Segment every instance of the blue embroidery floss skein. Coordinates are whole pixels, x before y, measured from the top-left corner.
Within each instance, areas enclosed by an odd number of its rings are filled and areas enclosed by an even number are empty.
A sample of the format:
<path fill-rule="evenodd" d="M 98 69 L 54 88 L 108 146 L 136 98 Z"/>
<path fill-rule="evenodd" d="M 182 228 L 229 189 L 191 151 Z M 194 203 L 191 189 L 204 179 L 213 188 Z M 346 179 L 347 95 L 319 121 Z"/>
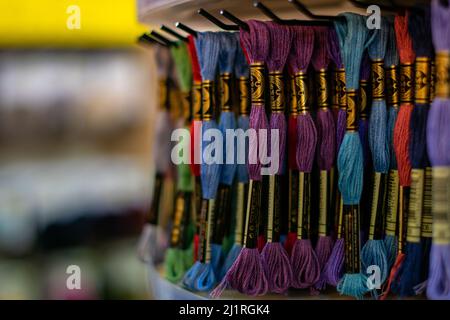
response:
<path fill-rule="evenodd" d="M 450 227 L 445 217 L 448 212 L 449 201 L 448 196 L 449 192 L 450 166 L 450 160 L 448 156 L 450 149 L 447 143 L 448 137 L 448 121 L 450 121 L 450 87 L 449 83 L 450 47 L 450 22 L 448 18 L 450 14 L 450 6 L 445 7 L 437 0 L 433 0 L 431 6 L 431 17 L 433 41 L 436 52 L 436 96 L 429 111 L 427 127 L 427 142 L 428 154 L 432 165 L 433 187 L 432 205 L 433 221 L 433 243 L 431 249 L 428 283 L 426 291 L 428 299 L 443 300 L 450 300 L 450 239 L 448 231 Z"/>
<path fill-rule="evenodd" d="M 337 289 L 340 294 L 353 296 L 357 298 L 363 298 L 364 294 L 368 292 L 367 277 L 361 272 L 359 236 L 359 202 L 361 197 L 363 181 L 363 159 L 362 148 L 357 128 L 356 92 L 359 86 L 360 67 L 363 53 L 373 38 L 369 38 L 369 31 L 366 27 L 366 17 L 351 13 L 343 13 L 344 21 L 335 21 L 335 27 L 339 38 L 342 57 L 346 73 L 347 115 L 346 132 L 338 156 L 339 186 L 343 199 L 343 224 L 345 247 L 345 263 L 346 273 L 338 284 Z"/>
<path fill-rule="evenodd" d="M 222 242 L 226 233 L 225 229 L 231 224 L 231 188 L 236 170 L 235 152 L 236 148 L 236 144 L 234 140 L 233 143 L 228 143 L 223 146 L 223 157 L 224 163 L 222 166 L 218 191 L 215 208 L 215 227 L 211 247 L 211 261 L 217 278 L 219 278 L 224 258 L 224 253 L 222 247 Z M 231 93 L 234 64 L 238 44 L 234 34 L 226 32 L 221 32 L 217 34 L 221 43 L 219 56 L 220 90 L 220 108 L 221 110 L 219 122 L 219 129 L 225 142 L 228 130 L 234 131 L 236 128 L 236 122 L 235 115 L 232 109 Z"/>
<path fill-rule="evenodd" d="M 386 91 L 386 99 L 388 111 L 387 137 L 389 146 L 390 158 L 390 168 L 388 176 L 388 196 L 386 212 L 385 239 L 384 237 L 388 263 L 388 270 L 392 267 L 396 259 L 398 247 L 396 232 L 399 203 L 399 179 L 397 166 L 397 162 L 394 150 L 393 142 L 394 128 L 398 113 L 399 105 L 398 78 L 398 72 L 399 58 L 397 50 L 394 26 L 392 21 L 387 21 L 390 25 L 386 52 L 385 57 Z"/>
<path fill-rule="evenodd" d="M 263 295 L 268 291 L 268 284 L 263 265 L 257 246 L 256 232 L 258 228 L 259 215 L 261 214 L 261 192 L 262 186 L 261 163 L 258 159 L 258 155 L 267 155 L 267 143 L 260 143 L 260 129 L 267 130 L 269 126 L 265 110 L 265 101 L 264 96 L 265 80 L 264 76 L 265 64 L 270 48 L 270 40 L 269 29 L 264 22 L 249 19 L 248 24 L 250 31 L 240 29 L 240 40 L 250 62 L 251 86 L 251 107 L 249 127 L 255 130 L 256 140 L 249 144 L 248 162 L 249 180 L 249 190 L 246 214 L 244 241 L 243 247 L 239 255 L 220 283 L 211 293 L 211 297 L 219 297 L 226 288 L 231 288 L 252 296 Z"/>
<path fill-rule="evenodd" d="M 220 42 L 216 33 L 212 32 L 204 32 L 197 35 L 198 43 L 197 47 L 202 77 L 202 112 L 203 116 L 202 131 L 203 142 L 202 151 L 201 178 L 202 191 L 201 218 L 201 236 L 199 248 L 201 252 L 200 258 L 186 274 L 183 283 L 189 288 L 200 291 L 210 291 L 216 283 L 216 279 L 211 262 L 210 247 L 214 217 L 214 208 L 221 172 L 222 152 L 214 149 L 215 146 L 211 142 L 218 127 L 215 121 L 214 115 L 215 103 L 215 96 L 214 92 L 215 86 L 214 79 L 215 79 L 220 49 Z M 210 143 L 204 143 L 208 140 Z"/>
<path fill-rule="evenodd" d="M 424 7 L 423 12 L 419 13 L 414 11 L 410 14 L 408 22 L 408 29 L 411 36 L 414 50 L 416 54 L 415 66 L 414 106 L 412 111 L 410 123 L 411 137 L 409 148 L 409 153 L 412 165 L 411 178 L 411 190 L 408 215 L 406 256 L 395 283 L 395 292 L 402 296 L 408 296 L 415 295 L 414 287 L 423 281 L 421 277 L 422 270 L 423 250 L 421 235 L 421 227 L 422 217 L 424 213 L 424 206 L 425 168 L 428 164 L 428 156 L 426 150 L 426 126 L 429 104 L 429 97 L 430 89 L 429 85 L 432 50 L 432 44 L 430 18 L 430 12 L 428 7 Z"/>
<path fill-rule="evenodd" d="M 372 87 L 372 104 L 370 116 L 369 137 L 369 143 L 372 154 L 372 158 L 374 170 L 372 202 L 370 217 L 369 238 L 361 251 L 361 258 L 363 270 L 367 270 L 368 266 L 377 265 L 381 272 L 380 279 L 381 285 L 385 281 L 388 274 L 388 265 L 385 244 L 383 240 L 383 230 L 386 198 L 387 194 L 387 175 L 389 168 L 389 149 L 387 137 L 387 111 L 385 97 L 385 83 L 384 60 L 389 32 L 389 26 L 386 20 L 382 17 L 381 24 L 381 29 L 374 29 L 374 39 L 368 48 L 368 53 L 371 59 Z"/>
<path fill-rule="evenodd" d="M 245 206 L 247 202 L 248 186 L 249 179 L 247 166 L 248 160 L 248 141 L 244 141 L 245 145 L 245 159 L 239 159 L 236 170 L 237 182 L 237 200 L 235 220 L 234 242 L 224 262 L 221 274 L 221 279 L 223 278 L 239 255 L 242 248 L 243 240 L 244 221 L 245 213 Z M 249 92 L 249 70 L 247 61 L 240 45 L 238 45 L 237 48 L 235 62 L 235 76 L 237 80 L 239 95 L 239 115 L 236 127 L 246 133 L 249 128 L 250 101 Z M 239 43 L 239 33 L 235 33 L 237 43 Z"/>

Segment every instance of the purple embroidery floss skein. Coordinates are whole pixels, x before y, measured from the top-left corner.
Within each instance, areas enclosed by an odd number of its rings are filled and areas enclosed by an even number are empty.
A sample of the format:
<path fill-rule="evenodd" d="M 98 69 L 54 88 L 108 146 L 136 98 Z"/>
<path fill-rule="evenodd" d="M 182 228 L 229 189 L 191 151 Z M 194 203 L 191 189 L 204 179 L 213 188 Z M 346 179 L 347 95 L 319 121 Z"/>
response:
<path fill-rule="evenodd" d="M 422 270 L 422 260 L 425 258 L 423 254 L 424 248 L 422 242 L 423 240 L 426 247 L 430 239 L 421 239 L 421 227 L 422 217 L 424 213 L 424 188 L 427 177 L 425 175 L 425 167 L 429 165 L 428 156 L 426 150 L 426 126 L 429 104 L 429 97 L 430 89 L 429 85 L 431 65 L 432 45 L 430 18 L 430 11 L 428 7 L 424 7 L 422 14 L 412 11 L 409 17 L 408 24 L 408 30 L 412 39 L 413 48 L 416 54 L 415 67 L 414 104 L 411 116 L 410 124 L 411 138 L 409 148 L 409 154 L 412 166 L 411 177 L 411 189 L 408 215 L 406 256 L 402 266 L 393 285 L 393 291 L 401 296 L 410 296 L 415 295 L 415 291 L 414 287 L 419 284 L 424 280 L 421 276 Z"/>
<path fill-rule="evenodd" d="M 225 230 L 231 223 L 231 188 L 236 170 L 236 160 L 235 156 L 236 144 L 234 140 L 233 143 L 228 143 L 223 146 L 223 157 L 224 163 L 222 166 L 218 191 L 215 208 L 215 227 L 211 247 L 211 260 L 216 277 L 219 279 L 224 258 L 224 253 L 222 247 L 222 242 L 225 234 Z M 220 108 L 221 110 L 219 122 L 219 129 L 222 133 L 222 137 L 225 138 L 227 134 L 227 130 L 236 130 L 236 122 L 235 115 L 232 109 L 231 93 L 232 85 L 231 83 L 235 57 L 238 44 L 234 34 L 227 32 L 221 32 L 217 34 L 220 44 L 219 60 L 220 86 Z M 234 158 L 228 159 L 232 156 Z"/>
<path fill-rule="evenodd" d="M 287 127 L 285 115 L 285 94 L 283 74 L 283 70 L 290 51 L 292 39 L 292 35 L 289 27 L 280 25 L 273 22 L 267 22 L 270 38 L 270 52 L 267 59 L 267 64 L 269 75 L 270 99 L 270 104 L 271 114 L 270 119 L 269 146 L 271 146 L 273 140 L 277 141 L 278 150 L 270 148 L 269 152 L 272 160 L 277 156 L 278 164 L 278 168 L 274 168 L 276 171 L 270 173 L 269 179 L 267 224 L 267 241 L 261 253 L 262 260 L 270 292 L 281 293 L 285 293 L 291 284 L 292 278 L 292 271 L 287 253 L 280 241 L 281 213 L 281 175 L 284 173 L 283 168 L 286 145 L 286 133 Z"/>
<path fill-rule="evenodd" d="M 361 273 L 360 257 L 359 208 L 363 182 L 363 161 L 362 148 L 357 128 L 358 111 L 356 105 L 356 93 L 358 89 L 361 63 L 363 52 L 373 39 L 369 37 L 369 31 L 366 26 L 366 17 L 351 13 L 345 13 L 340 15 L 345 18 L 345 22 L 341 20 L 335 22 L 335 27 L 339 38 L 342 57 L 346 72 L 347 114 L 346 132 L 338 156 L 339 186 L 343 199 L 343 226 L 345 245 L 345 266 L 346 272 L 338 284 L 337 289 L 340 294 L 352 296 L 361 299 L 368 290 L 366 273 Z"/>
<path fill-rule="evenodd" d="M 158 217 L 160 213 L 160 203 L 165 177 L 169 172 L 171 168 L 171 162 L 170 158 L 171 148 L 170 138 L 173 127 L 169 111 L 168 86 L 168 77 L 171 72 L 173 63 L 168 47 L 157 46 L 155 56 L 156 60 L 159 86 L 159 107 L 157 111 L 155 122 L 155 135 L 153 147 L 158 152 L 153 152 L 155 167 L 155 179 L 153 189 L 152 199 L 149 210 L 146 215 L 146 221 L 141 234 L 137 247 L 138 255 L 142 261 L 156 263 L 161 262 L 164 256 L 165 247 L 167 241 L 163 231 L 158 224 Z"/>
<path fill-rule="evenodd" d="M 427 142 L 428 154 L 432 165 L 433 187 L 432 205 L 433 221 L 433 242 L 431 250 L 428 282 L 426 292 L 428 298 L 436 300 L 450 300 L 450 239 L 448 231 L 450 227 L 449 222 L 445 218 L 448 213 L 450 168 L 450 160 L 448 156 L 450 149 L 447 144 L 448 138 L 448 124 L 450 120 L 450 85 L 449 81 L 450 51 L 450 22 L 448 18 L 450 14 L 450 6 L 445 7 L 437 0 L 433 0 L 431 6 L 431 17 L 433 41 L 436 53 L 436 96 L 429 111 L 427 127 Z"/>
<path fill-rule="evenodd" d="M 295 87 L 297 98 L 297 141 L 296 158 L 299 171 L 299 175 L 298 179 L 299 183 L 298 192 L 299 196 L 297 214 L 297 238 L 292 249 L 290 260 L 293 273 L 293 277 L 292 286 L 296 288 L 307 288 L 312 286 L 319 279 L 320 273 L 320 269 L 319 262 L 312 246 L 309 236 L 309 220 L 311 208 L 311 174 L 317 141 L 317 133 L 315 125 L 310 113 L 308 85 L 306 72 L 312 56 L 314 47 L 314 31 L 311 27 L 300 26 L 292 28 L 294 34 L 293 38 L 292 49 L 298 60 L 297 64 L 298 70 L 294 70 L 295 74 Z"/>
<path fill-rule="evenodd" d="M 245 207 L 247 202 L 248 186 L 248 180 L 249 182 L 247 163 L 248 165 L 248 141 L 245 141 L 245 159 L 238 159 L 237 170 L 237 200 L 235 222 L 234 243 L 226 258 L 222 269 L 221 278 L 222 279 L 230 268 L 239 255 L 242 249 L 245 211 Z M 239 115 L 237 123 L 238 128 L 246 132 L 249 128 L 250 101 L 249 92 L 249 70 L 247 61 L 240 45 L 239 44 L 239 33 L 235 33 L 237 44 L 238 44 L 236 53 L 235 64 L 235 75 L 237 79 L 239 95 Z"/>
<path fill-rule="evenodd" d="M 204 141 L 211 141 L 214 130 L 218 130 L 214 115 L 215 104 L 214 83 L 217 67 L 220 48 L 220 42 L 216 33 L 212 32 L 204 32 L 197 35 L 197 39 L 200 39 L 197 49 L 200 52 L 199 59 L 202 77 L 202 112 L 203 116 L 202 131 L 203 143 L 202 150 L 201 179 L 202 191 L 201 216 L 201 226 L 199 250 L 201 253 L 200 260 L 196 262 L 186 274 L 184 278 L 183 283 L 189 288 L 200 291 L 209 291 L 216 284 L 216 279 L 211 262 L 210 247 L 214 217 L 214 202 L 216 197 L 221 171 L 221 165 L 222 161 L 220 152 L 211 148 L 211 144 Z"/>
<path fill-rule="evenodd" d="M 374 37 L 372 43 L 368 46 L 368 51 L 371 61 L 372 87 L 372 103 L 370 115 L 369 142 L 372 153 L 372 158 L 374 171 L 372 197 L 370 215 L 369 238 L 361 250 L 361 260 L 363 270 L 367 270 L 372 265 L 378 266 L 380 270 L 380 284 L 384 283 L 388 274 L 388 265 L 385 244 L 383 240 L 383 230 L 385 210 L 385 206 L 387 194 L 387 174 L 389 170 L 389 163 L 390 157 L 387 136 L 387 113 L 385 97 L 385 83 L 384 60 L 389 32 L 389 25 L 383 16 L 381 22 L 381 29 L 374 29 Z M 376 295 L 376 290 L 372 292 Z"/>
<path fill-rule="evenodd" d="M 397 119 L 398 111 L 400 105 L 399 101 L 398 82 L 398 74 L 399 56 L 397 50 L 394 23 L 391 18 L 389 30 L 388 40 L 385 58 L 386 90 L 386 100 L 388 109 L 388 115 L 387 136 L 390 153 L 390 168 L 388 176 L 388 196 L 386 213 L 385 238 L 384 238 L 387 256 L 389 271 L 394 264 L 398 252 L 398 240 L 396 234 L 399 203 L 399 179 L 397 166 L 397 162 L 394 150 L 393 140 L 395 123 Z"/>
<path fill-rule="evenodd" d="M 264 65 L 270 50 L 270 40 L 269 29 L 263 21 L 247 20 L 250 31 L 240 30 L 240 36 L 241 44 L 244 48 L 250 63 L 251 95 L 251 107 L 249 127 L 255 130 L 256 137 L 249 145 L 248 167 L 250 180 L 246 216 L 244 244 L 239 256 L 228 271 L 218 287 L 211 292 L 211 297 L 219 297 L 225 288 L 231 288 L 252 296 L 263 295 L 268 291 L 268 284 L 259 252 L 257 246 L 257 233 L 259 217 L 261 213 L 261 191 L 262 187 L 261 164 L 257 155 L 267 155 L 267 142 L 260 143 L 260 129 L 268 130 L 268 122 L 265 111 L 264 86 L 265 88 Z"/>
<path fill-rule="evenodd" d="M 330 175 L 335 159 L 336 129 L 332 112 L 329 107 L 328 68 L 330 61 L 328 45 L 329 27 L 319 26 L 314 28 L 314 49 L 311 62 L 315 70 L 317 105 L 318 109 L 316 118 L 318 151 L 317 152 L 317 160 L 320 172 L 320 188 L 319 221 L 319 237 L 315 249 L 321 272 L 319 281 L 314 284 L 314 288 L 320 290 L 325 289 L 326 283 L 324 272 L 324 267 L 332 252 L 334 243 L 329 230 L 330 223 L 329 219 L 331 206 L 331 186 Z"/>
<path fill-rule="evenodd" d="M 345 83 L 345 71 L 341 56 L 339 40 L 335 29 L 330 27 L 329 32 L 328 47 L 329 55 L 334 63 L 335 68 L 335 90 L 334 94 L 335 104 L 338 107 L 336 119 L 336 154 L 338 153 L 345 133 L 346 125 L 346 111 L 347 101 Z M 337 225 L 337 238 L 329 258 L 325 265 L 323 274 L 328 285 L 336 286 L 343 274 L 344 258 L 344 240 L 342 232 L 342 197 L 337 187 L 337 183 L 333 187 L 335 192 L 334 201 L 335 224 Z M 337 181 L 338 172 L 333 168 L 333 180 Z"/>

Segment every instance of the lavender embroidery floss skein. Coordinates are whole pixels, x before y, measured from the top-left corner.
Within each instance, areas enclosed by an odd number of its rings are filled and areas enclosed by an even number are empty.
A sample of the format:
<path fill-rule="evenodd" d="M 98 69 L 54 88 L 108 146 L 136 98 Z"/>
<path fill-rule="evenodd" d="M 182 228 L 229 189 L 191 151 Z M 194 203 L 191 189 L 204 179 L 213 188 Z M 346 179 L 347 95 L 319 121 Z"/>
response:
<path fill-rule="evenodd" d="M 333 240 L 329 233 L 329 224 L 328 217 L 331 206 L 330 197 L 330 173 L 334 163 L 335 155 L 336 133 L 335 123 L 332 112 L 329 107 L 329 89 L 327 83 L 328 73 L 327 71 L 330 60 L 328 45 L 328 38 L 329 28 L 320 26 L 314 28 L 314 50 L 311 62 L 315 70 L 315 74 L 317 91 L 317 106 L 318 108 L 316 122 L 318 139 L 317 140 L 318 149 L 317 156 L 317 160 L 320 172 L 320 199 L 319 224 L 319 237 L 315 249 L 321 271 L 319 281 L 314 284 L 314 288 L 320 290 L 325 289 L 326 283 L 324 272 L 324 268 L 333 250 Z"/>
<path fill-rule="evenodd" d="M 311 208 L 310 204 L 311 194 L 311 174 L 317 142 L 317 131 L 313 120 L 311 116 L 308 95 L 308 86 L 306 72 L 312 56 L 314 47 L 314 31 L 311 27 L 299 26 L 293 28 L 294 35 L 292 47 L 298 58 L 298 66 L 299 70 L 295 70 L 295 88 L 297 92 L 298 115 L 297 118 L 297 139 L 296 158 L 299 171 L 299 186 L 298 190 L 299 196 L 297 226 L 297 238 L 292 249 L 290 260 L 293 272 L 293 281 L 292 286 L 296 288 L 308 288 L 318 281 L 320 274 L 320 265 L 309 238 L 309 219 Z"/>
<path fill-rule="evenodd" d="M 433 186 L 432 208 L 433 216 L 433 243 L 431 249 L 428 283 L 426 292 L 429 299 L 438 300 L 450 300 L 450 239 L 447 234 L 450 229 L 447 219 L 442 219 L 448 212 L 449 201 L 448 196 L 450 173 L 450 160 L 448 156 L 450 149 L 447 144 L 448 136 L 448 123 L 450 116 L 449 66 L 450 62 L 450 22 L 448 18 L 450 14 L 450 6 L 442 6 L 439 0 L 433 0 L 431 6 L 431 18 L 433 42 L 436 52 L 436 96 L 429 111 L 427 127 L 427 145 L 429 158 L 432 164 Z"/>
<path fill-rule="evenodd" d="M 280 240 L 281 214 L 281 176 L 284 172 L 283 168 L 286 142 L 286 132 L 287 128 L 286 119 L 284 113 L 285 108 L 283 70 L 290 51 L 292 36 L 289 27 L 280 25 L 273 22 L 268 22 L 267 26 L 269 30 L 270 40 L 270 52 L 267 59 L 267 65 L 269 73 L 270 101 L 271 116 L 270 117 L 270 129 L 269 133 L 270 139 L 269 146 L 272 145 L 272 139 L 278 140 L 278 151 L 268 148 L 273 161 L 275 155 L 278 159 L 278 168 L 269 177 L 269 189 L 267 221 L 268 221 L 267 234 L 267 241 L 261 253 L 261 256 L 270 292 L 281 293 L 285 293 L 291 284 L 292 278 L 292 270 L 289 262 L 289 258 Z"/>
<path fill-rule="evenodd" d="M 270 51 L 270 40 L 269 29 L 265 23 L 254 20 L 247 21 L 250 31 L 240 30 L 240 36 L 241 44 L 244 48 L 250 63 L 251 85 L 251 107 L 249 127 L 256 130 L 256 140 L 249 144 L 248 166 L 250 179 L 245 228 L 244 245 L 238 257 L 226 274 L 219 285 L 211 293 L 211 297 L 219 297 L 226 288 L 231 288 L 252 296 L 263 295 L 268 291 L 268 282 L 264 272 L 264 267 L 257 246 L 256 232 L 258 225 L 261 206 L 261 189 L 262 185 L 261 164 L 258 160 L 258 155 L 267 155 L 267 143 L 260 143 L 259 129 L 268 129 L 268 122 L 265 111 L 264 89 L 265 85 L 264 72 L 264 64 Z"/>

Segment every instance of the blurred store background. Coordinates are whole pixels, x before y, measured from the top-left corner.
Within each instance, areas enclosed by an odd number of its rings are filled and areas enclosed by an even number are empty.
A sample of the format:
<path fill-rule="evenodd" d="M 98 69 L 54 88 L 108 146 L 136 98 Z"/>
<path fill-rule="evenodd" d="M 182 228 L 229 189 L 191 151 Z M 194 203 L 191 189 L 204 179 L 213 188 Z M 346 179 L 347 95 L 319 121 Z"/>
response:
<path fill-rule="evenodd" d="M 156 86 L 152 49 L 136 45 L 137 34 L 145 27 L 137 25 L 136 1 L 122 0 L 107 1 L 72 0 L 16 1 L 0 0 L 0 104 L 0 299 L 105 299 L 150 298 L 147 288 L 145 264 L 137 259 L 136 246 L 143 222 L 144 213 L 148 206 L 153 174 L 151 152 L 153 120 Z M 66 20 L 73 12 L 66 12 L 67 6 L 76 4 L 81 8 L 81 30 L 67 30 Z M 77 265 L 81 272 L 81 290 L 68 290 L 66 283 L 68 278 L 67 267 Z"/>

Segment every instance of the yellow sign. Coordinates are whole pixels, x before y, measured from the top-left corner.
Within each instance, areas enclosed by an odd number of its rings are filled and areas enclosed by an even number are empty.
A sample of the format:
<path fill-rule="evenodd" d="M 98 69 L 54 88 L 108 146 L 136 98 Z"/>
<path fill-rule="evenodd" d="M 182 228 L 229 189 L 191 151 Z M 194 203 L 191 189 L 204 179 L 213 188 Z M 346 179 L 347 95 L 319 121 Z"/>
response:
<path fill-rule="evenodd" d="M 138 36 L 149 29 L 145 26 L 138 23 L 137 12 L 137 1 L 131 0 L 24 0 L 18 1 L 0 0 L 0 47 L 86 47 L 118 47 L 127 46 L 135 43 Z"/>

